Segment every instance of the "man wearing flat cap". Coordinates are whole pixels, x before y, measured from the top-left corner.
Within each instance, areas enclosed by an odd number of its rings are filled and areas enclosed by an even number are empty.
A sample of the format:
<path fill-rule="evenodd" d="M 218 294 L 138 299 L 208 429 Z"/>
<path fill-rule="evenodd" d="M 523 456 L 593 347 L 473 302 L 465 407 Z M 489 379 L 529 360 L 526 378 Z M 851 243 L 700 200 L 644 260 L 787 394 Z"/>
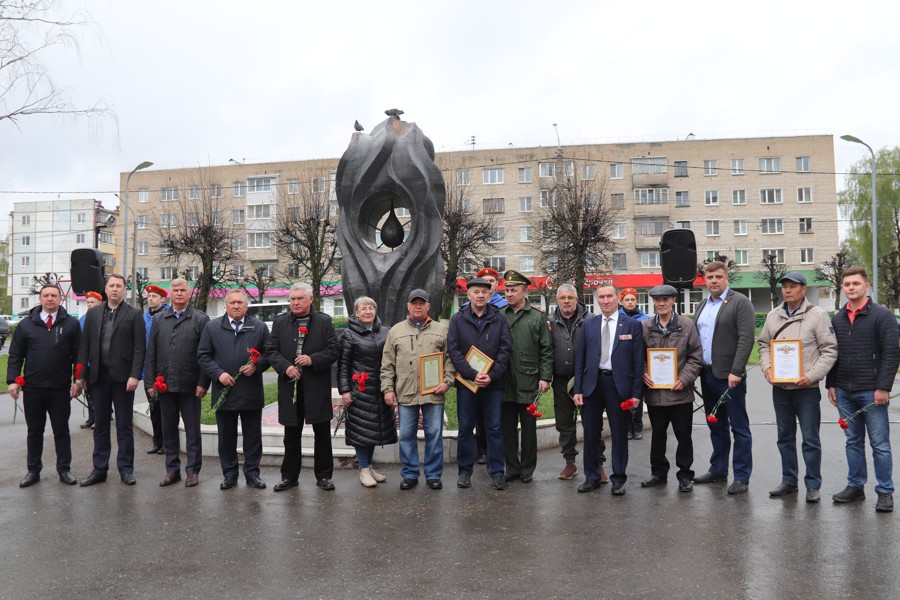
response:
<path fill-rule="evenodd" d="M 476 275 L 476 279 L 481 279 L 490 284 L 488 304 L 499 309 L 505 308 L 508 304 L 506 299 L 498 290 L 498 286 L 500 282 L 500 275 L 498 271 L 489 267 L 485 267 L 478 271 Z M 475 427 L 476 461 L 479 464 L 487 464 L 487 439 L 485 421 L 484 416 L 481 410 L 481 404 L 476 404 L 476 423 Z M 464 304 L 468 305 L 469 301 Z"/>
<path fill-rule="evenodd" d="M 149 348 L 150 333 L 154 316 L 165 312 L 169 307 L 167 301 L 169 294 L 168 290 L 155 285 L 149 285 L 145 287 L 148 310 L 143 314 L 146 332 L 146 343 Z M 150 454 L 164 454 L 161 413 L 159 403 L 154 397 L 152 388 L 153 380 L 144 377 L 144 381 L 150 408 L 150 415 L 152 427 L 152 447 L 146 452 Z"/>
<path fill-rule="evenodd" d="M 532 281 L 513 269 L 504 274 L 508 306 L 502 310 L 509 326 L 511 339 L 511 358 L 505 381 L 505 394 L 502 417 L 502 425 L 506 463 L 506 481 L 518 479 L 523 483 L 531 483 L 537 460 L 536 417 L 527 411 L 530 404 L 540 404 L 541 395 L 549 389 L 553 371 L 553 349 L 552 340 L 545 313 L 532 307 L 527 297 L 527 290 Z M 519 438 L 519 425 L 521 425 L 521 456 Z"/>
<path fill-rule="evenodd" d="M 419 417 L 421 413 L 425 438 L 425 451 L 424 470 L 427 486 L 433 490 L 442 490 L 443 456 L 442 434 L 445 394 L 454 380 L 455 370 L 447 351 L 447 326 L 428 317 L 430 307 L 429 296 L 425 290 L 415 288 L 408 296 L 408 317 L 391 328 L 385 341 L 380 374 L 380 384 L 386 404 L 399 406 L 399 445 L 401 468 L 401 490 L 410 490 L 418 484 L 420 472 L 417 436 Z M 443 352 L 444 379 L 435 389 L 421 391 L 420 384 L 419 361 L 420 356 Z"/>
<path fill-rule="evenodd" d="M 770 311 L 758 338 L 760 366 L 768 382 L 773 385 L 772 394 L 777 426 L 777 445 L 781 456 L 782 470 L 781 484 L 769 492 L 771 497 L 782 497 L 798 492 L 798 466 L 796 440 L 796 430 L 798 421 L 802 438 L 802 453 L 805 465 L 806 502 L 815 503 L 820 499 L 822 453 L 819 437 L 821 396 L 818 382 L 824 379 L 836 361 L 838 352 L 837 339 L 828 314 L 824 309 L 809 302 L 805 297 L 808 288 L 805 276 L 798 272 L 789 272 L 780 279 L 784 303 Z M 778 340 L 801 340 L 801 363 L 803 371 L 800 378 L 792 382 L 773 381 L 772 354 L 778 351 Z"/>
<path fill-rule="evenodd" d="M 646 388 L 644 396 L 652 429 L 650 455 L 651 477 L 641 483 L 642 487 L 652 487 L 665 483 L 670 465 L 666 457 L 667 431 L 670 424 L 677 441 L 675 458 L 680 492 L 691 492 L 693 487 L 693 449 L 691 437 L 694 393 L 693 384 L 703 368 L 700 338 L 694 322 L 689 318 L 675 314 L 674 309 L 678 293 L 672 285 L 658 285 L 649 291 L 656 315 L 642 322 L 645 346 L 648 350 L 648 371 L 643 377 Z M 656 388 L 651 372 L 656 355 L 665 361 L 666 354 L 653 355 L 652 348 L 676 349 L 677 375 L 674 385 L 667 388 Z"/>

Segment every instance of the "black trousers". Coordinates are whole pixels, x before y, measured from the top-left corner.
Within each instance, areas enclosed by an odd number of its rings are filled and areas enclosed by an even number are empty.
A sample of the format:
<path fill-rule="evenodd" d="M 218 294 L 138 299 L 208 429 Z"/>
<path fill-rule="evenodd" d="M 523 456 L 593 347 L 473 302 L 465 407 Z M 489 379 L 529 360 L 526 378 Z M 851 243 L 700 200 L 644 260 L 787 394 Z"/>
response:
<path fill-rule="evenodd" d="M 43 467 L 42 456 L 46 420 L 49 415 L 54 438 L 57 472 L 69 472 L 72 458 L 70 433 L 68 424 L 71 413 L 70 389 L 30 389 L 22 392 L 24 414 L 27 427 L 27 468 L 29 472 L 40 473 Z"/>
<path fill-rule="evenodd" d="M 153 447 L 162 447 L 163 443 L 163 435 L 161 411 L 159 401 L 150 403 L 150 416 L 152 428 L 152 441 Z"/>
<path fill-rule="evenodd" d="M 216 413 L 218 436 L 218 451 L 224 478 L 237 478 L 239 470 L 239 465 L 237 453 L 238 431 L 238 419 L 240 418 L 243 441 L 244 461 L 243 470 L 245 477 L 258 477 L 260 473 L 259 465 L 262 457 L 262 429 L 261 418 L 263 409 L 230 410 L 219 409 Z"/>
<path fill-rule="evenodd" d="M 574 463 L 578 454 L 577 445 L 577 427 L 574 402 L 568 391 L 568 377 L 554 377 L 552 387 L 554 398 L 554 404 L 556 428 L 559 434 L 559 443 L 561 451 L 566 463 Z M 602 409 L 601 412 L 600 428 L 601 434 L 597 443 L 599 450 L 599 465 L 606 464 L 605 454 L 606 446 L 602 436 Z"/>
<path fill-rule="evenodd" d="M 678 468 L 677 480 L 691 480 L 695 473 L 691 469 L 693 461 L 692 430 L 693 406 L 692 402 L 678 405 L 662 406 L 648 405 L 648 412 L 652 430 L 650 454 L 651 474 L 666 479 L 671 463 L 666 459 L 667 430 L 670 423 L 677 441 L 675 460 Z"/>
<path fill-rule="evenodd" d="M 609 479 L 614 483 L 625 483 L 627 478 L 625 473 L 628 460 L 628 445 L 627 434 L 630 415 L 620 407 L 622 400 L 617 392 L 612 376 L 598 375 L 597 387 L 591 395 L 584 398 L 584 404 L 582 408 L 582 415 L 584 430 L 584 472 L 587 480 L 599 480 L 599 443 L 602 438 L 602 412 L 606 410 L 611 432 L 612 458 L 612 466 L 613 472 Z"/>
<path fill-rule="evenodd" d="M 111 414 L 114 408 L 118 449 L 117 454 L 117 467 L 120 474 L 134 473 L 134 440 L 132 420 L 133 412 L 134 392 L 126 392 L 126 382 L 113 381 L 106 369 L 101 369 L 97 381 L 90 387 L 95 413 L 93 464 L 93 472 L 105 475 L 108 470 L 111 453 L 110 424 Z"/>
<path fill-rule="evenodd" d="M 159 408 L 161 419 L 161 433 L 165 450 L 166 469 L 167 473 L 179 473 L 181 468 L 180 449 L 179 420 L 183 419 L 185 428 L 187 463 L 184 471 L 189 474 L 199 474 L 202 464 L 202 447 L 200 423 L 200 400 L 193 393 L 183 392 L 159 394 L 156 404 Z"/>
<path fill-rule="evenodd" d="M 297 420 L 298 426 L 284 426 L 284 443 L 285 453 L 281 470 L 282 478 L 293 481 L 299 480 L 302 458 L 302 432 L 305 419 L 304 402 L 302 388 L 297 386 L 297 401 L 295 406 L 297 413 Z M 334 465 L 332 447 L 330 422 L 324 422 L 311 424 L 314 432 L 314 473 L 317 480 L 332 478 Z"/>
<path fill-rule="evenodd" d="M 504 401 L 502 405 L 501 420 L 501 429 L 503 436 L 504 450 L 506 465 L 506 474 L 516 476 L 532 476 L 536 468 L 537 454 L 536 419 L 526 411 L 528 405 Z M 521 424 L 521 456 L 519 452 L 519 424 Z"/>

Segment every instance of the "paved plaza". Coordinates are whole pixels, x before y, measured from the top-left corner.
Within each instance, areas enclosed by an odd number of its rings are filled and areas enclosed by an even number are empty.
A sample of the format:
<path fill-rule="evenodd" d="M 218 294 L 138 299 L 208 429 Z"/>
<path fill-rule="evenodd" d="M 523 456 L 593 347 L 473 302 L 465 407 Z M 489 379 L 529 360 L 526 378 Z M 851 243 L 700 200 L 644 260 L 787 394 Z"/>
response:
<path fill-rule="evenodd" d="M 385 465 L 388 482 L 373 490 L 361 487 L 355 469 L 335 470 L 336 493 L 316 489 L 311 467 L 305 463 L 299 488 L 276 494 L 271 489 L 280 477 L 277 467 L 262 469 L 268 490 L 247 489 L 242 478 L 237 489 L 221 492 L 218 460 L 206 457 L 198 488 L 157 487 L 164 474 L 163 456 L 145 454 L 151 439 L 136 431 L 136 487 L 120 485 L 114 466 L 106 483 L 87 488 L 65 486 L 56 479 L 53 447 L 48 425 L 42 482 L 24 490 L 16 485 L 25 473 L 25 425 L 21 414 L 13 425 L 11 398 L 0 394 L 0 574 L 0 598 L 461 598 L 883 598 L 900 597 L 900 515 L 876 513 L 871 479 L 863 503 L 835 506 L 829 497 L 845 486 L 846 464 L 835 409 L 823 398 L 823 499 L 819 505 L 805 504 L 802 493 L 783 499 L 770 499 L 767 492 L 781 481 L 770 389 L 756 368 L 750 374 L 748 401 L 754 439 L 754 470 L 747 495 L 726 496 L 726 484 L 696 485 L 693 494 L 679 493 L 673 470 L 665 487 L 641 490 L 639 482 L 649 476 L 649 436 L 631 443 L 626 496 L 611 497 L 608 484 L 595 493 L 576 494 L 582 475 L 569 482 L 556 479 L 563 462 L 557 450 L 541 450 L 533 484 L 514 482 L 503 492 L 494 491 L 484 470 L 475 471 L 472 489 L 457 489 L 455 464 L 447 464 L 442 492 L 420 487 L 401 492 L 398 465 Z M 84 420 L 79 404 L 72 404 L 73 472 L 81 478 L 90 472 L 91 432 L 77 427 Z M 710 446 L 703 416 L 695 413 L 695 471 L 705 472 Z M 900 451 L 900 401 L 891 408 L 895 452 Z M 675 454 L 670 435 L 670 461 Z"/>

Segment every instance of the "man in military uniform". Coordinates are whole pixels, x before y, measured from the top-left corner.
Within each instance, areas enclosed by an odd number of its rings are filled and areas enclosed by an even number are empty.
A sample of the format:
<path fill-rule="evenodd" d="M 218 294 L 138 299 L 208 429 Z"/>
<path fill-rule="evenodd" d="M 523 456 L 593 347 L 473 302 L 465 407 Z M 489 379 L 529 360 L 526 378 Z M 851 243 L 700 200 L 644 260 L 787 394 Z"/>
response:
<path fill-rule="evenodd" d="M 519 479 L 524 483 L 531 483 L 537 460 L 536 418 L 526 410 L 533 403 L 538 403 L 541 395 L 549 389 L 553 368 L 553 353 L 552 338 L 543 312 L 532 307 L 527 300 L 527 289 L 531 282 L 527 277 L 510 269 L 504 275 L 508 306 L 501 311 L 507 319 L 511 335 L 511 358 L 505 381 L 505 395 L 502 413 L 502 427 L 506 464 L 506 481 Z M 521 422 L 521 458 L 519 452 L 519 436 L 517 430 Z"/>

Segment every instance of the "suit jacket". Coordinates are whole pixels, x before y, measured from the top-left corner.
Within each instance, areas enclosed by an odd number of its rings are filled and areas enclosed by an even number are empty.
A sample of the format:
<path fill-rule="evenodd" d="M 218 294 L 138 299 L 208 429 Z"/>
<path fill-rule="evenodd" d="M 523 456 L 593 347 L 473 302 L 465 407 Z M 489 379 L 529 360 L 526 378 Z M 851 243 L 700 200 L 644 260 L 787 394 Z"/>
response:
<path fill-rule="evenodd" d="M 123 302 L 116 309 L 118 313 L 114 322 L 109 355 L 102 365 L 100 360 L 101 328 L 108 302 L 102 304 L 89 310 L 86 315 L 78 353 L 78 363 L 90 366 L 87 375 L 88 383 L 96 383 L 100 368 L 107 367 L 113 381 L 126 382 L 131 376 L 141 380 L 146 352 L 146 332 L 143 315 L 140 311 Z"/>
<path fill-rule="evenodd" d="M 717 379 L 727 379 L 730 373 L 743 378 L 746 374 L 746 367 L 755 339 L 755 313 L 751 302 L 747 297 L 729 288 L 724 300 L 724 305 L 720 307 L 716 317 L 714 334 L 712 342 L 712 372 Z M 699 330 L 700 316 L 707 303 L 708 297 L 699 304 L 694 320 Z"/>
<path fill-rule="evenodd" d="M 619 394 L 623 399 L 632 398 L 642 399 L 643 393 L 644 351 L 642 326 L 637 320 L 619 314 L 616 331 L 610 356 L 614 383 Z M 579 339 L 576 354 L 575 384 L 573 394 L 581 393 L 586 397 L 594 393 L 597 387 L 600 358 L 600 344 L 602 327 L 604 320 L 602 315 L 584 322 L 582 334 Z"/>

